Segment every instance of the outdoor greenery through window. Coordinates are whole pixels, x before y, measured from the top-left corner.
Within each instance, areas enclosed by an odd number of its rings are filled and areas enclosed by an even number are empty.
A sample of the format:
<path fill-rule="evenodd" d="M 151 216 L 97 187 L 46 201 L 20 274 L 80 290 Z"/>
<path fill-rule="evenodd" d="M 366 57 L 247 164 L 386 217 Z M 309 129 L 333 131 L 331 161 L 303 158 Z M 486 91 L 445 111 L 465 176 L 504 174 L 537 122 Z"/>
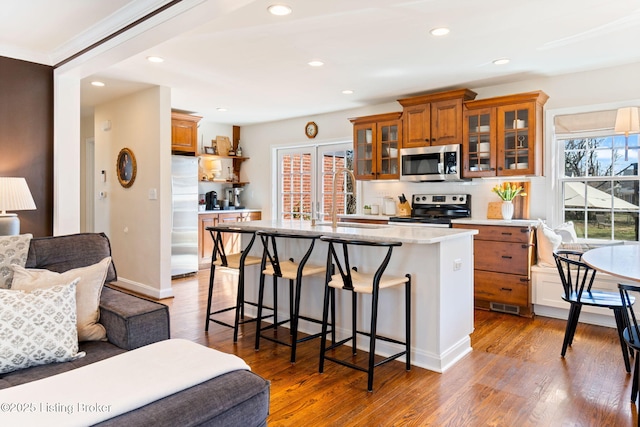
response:
<path fill-rule="evenodd" d="M 594 125 L 590 128 L 582 123 L 582 129 L 573 129 L 570 135 L 556 132 L 556 140 L 563 148 L 562 170 L 559 176 L 559 186 L 563 196 L 563 213 L 564 221 L 573 221 L 578 238 L 625 240 L 638 241 L 639 187 L 638 164 L 638 134 L 622 135 L 615 134 L 612 121 L 609 126 Z M 556 130 L 559 122 L 556 118 Z M 611 111 L 606 115 L 611 118 Z M 599 122 L 594 119 L 591 123 Z"/>

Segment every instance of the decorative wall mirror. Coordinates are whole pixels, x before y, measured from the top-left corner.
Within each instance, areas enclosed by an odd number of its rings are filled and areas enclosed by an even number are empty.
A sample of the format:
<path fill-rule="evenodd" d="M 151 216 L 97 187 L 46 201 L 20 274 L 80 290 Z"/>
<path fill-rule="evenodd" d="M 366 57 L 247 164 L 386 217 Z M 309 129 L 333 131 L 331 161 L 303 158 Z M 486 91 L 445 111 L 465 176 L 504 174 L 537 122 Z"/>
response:
<path fill-rule="evenodd" d="M 137 171 L 137 165 L 135 157 L 132 151 L 128 148 L 122 148 L 117 156 L 116 171 L 119 183 L 125 188 L 128 188 L 132 186 L 135 180 Z"/>

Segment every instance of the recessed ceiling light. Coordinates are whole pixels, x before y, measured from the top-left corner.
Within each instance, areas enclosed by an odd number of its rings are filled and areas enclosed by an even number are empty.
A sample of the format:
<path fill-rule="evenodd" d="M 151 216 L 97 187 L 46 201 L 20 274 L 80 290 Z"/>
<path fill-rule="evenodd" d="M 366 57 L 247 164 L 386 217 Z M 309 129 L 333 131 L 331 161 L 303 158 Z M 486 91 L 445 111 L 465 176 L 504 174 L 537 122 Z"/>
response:
<path fill-rule="evenodd" d="M 220 112 L 226 112 L 227 110 L 227 108 L 223 107 L 218 107 L 216 110 Z"/>
<path fill-rule="evenodd" d="M 149 56 L 146 58 L 149 62 L 158 63 L 164 62 L 164 58 L 156 56 Z"/>
<path fill-rule="evenodd" d="M 272 15 L 281 16 L 289 15 L 292 11 L 291 7 L 288 6 L 283 4 L 273 4 L 268 7 L 268 10 Z"/>
<path fill-rule="evenodd" d="M 342 93 L 348 95 L 348 94 L 352 94 L 355 92 L 352 90 L 343 90 Z"/>
<path fill-rule="evenodd" d="M 100 81 L 94 81 L 90 83 L 92 84 L 91 85 L 98 87 L 104 87 L 105 85 L 106 84 Z"/>
<path fill-rule="evenodd" d="M 309 62 L 308 61 L 308 65 L 312 66 L 313 67 L 319 67 L 324 65 L 324 62 L 317 60 L 313 60 Z"/>
<path fill-rule="evenodd" d="M 430 34 L 434 36 L 443 36 L 449 34 L 450 30 L 448 28 L 444 27 L 438 27 L 440 28 L 435 28 L 431 30 L 430 29 Z"/>
<path fill-rule="evenodd" d="M 504 65 L 509 63 L 510 61 L 510 59 L 506 58 L 501 58 L 493 61 L 493 64 L 498 65 Z"/>

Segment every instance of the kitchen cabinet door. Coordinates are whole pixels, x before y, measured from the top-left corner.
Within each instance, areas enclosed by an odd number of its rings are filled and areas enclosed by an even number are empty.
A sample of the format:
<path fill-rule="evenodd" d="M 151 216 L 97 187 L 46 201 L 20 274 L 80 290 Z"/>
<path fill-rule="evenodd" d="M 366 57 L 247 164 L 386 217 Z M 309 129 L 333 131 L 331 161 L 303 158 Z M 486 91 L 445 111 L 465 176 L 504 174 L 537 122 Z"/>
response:
<path fill-rule="evenodd" d="M 172 112 L 172 118 L 171 122 L 172 126 L 172 151 L 175 152 L 195 155 L 197 151 L 197 125 L 201 117 L 180 113 Z"/>
<path fill-rule="evenodd" d="M 463 101 L 475 99 L 476 93 L 466 89 L 457 90 L 437 93 L 398 100 L 403 107 L 403 123 L 404 129 L 402 143 L 403 148 L 458 144 L 462 144 L 462 137 Z"/>
<path fill-rule="evenodd" d="M 198 245 L 199 267 L 204 268 L 208 267 L 211 261 L 211 257 L 213 248 L 213 242 L 209 232 L 206 227 L 216 226 L 218 214 L 199 214 L 198 235 Z"/>
<path fill-rule="evenodd" d="M 465 102 L 463 134 L 463 178 L 495 176 L 506 177 L 528 175 L 543 176 L 543 107 L 549 97 L 542 91 L 532 92 Z M 490 148 L 490 156 L 485 155 L 487 144 Z M 478 144 L 484 144 L 481 148 Z"/>
<path fill-rule="evenodd" d="M 354 174 L 358 180 L 399 179 L 399 151 L 403 132 L 401 112 L 376 115 L 349 119 L 354 125 Z"/>
<path fill-rule="evenodd" d="M 355 165 L 354 170 L 356 178 L 360 180 L 372 180 L 376 178 L 376 165 L 377 145 L 373 143 L 377 137 L 377 127 L 375 123 L 369 123 L 365 124 L 358 124 L 354 125 L 354 157 Z"/>
<path fill-rule="evenodd" d="M 462 149 L 463 165 L 462 173 L 464 177 L 469 178 L 491 176 L 496 176 L 497 149 L 495 136 L 496 130 L 495 110 L 492 108 L 484 108 L 480 109 L 465 110 L 463 124 L 463 145 Z"/>

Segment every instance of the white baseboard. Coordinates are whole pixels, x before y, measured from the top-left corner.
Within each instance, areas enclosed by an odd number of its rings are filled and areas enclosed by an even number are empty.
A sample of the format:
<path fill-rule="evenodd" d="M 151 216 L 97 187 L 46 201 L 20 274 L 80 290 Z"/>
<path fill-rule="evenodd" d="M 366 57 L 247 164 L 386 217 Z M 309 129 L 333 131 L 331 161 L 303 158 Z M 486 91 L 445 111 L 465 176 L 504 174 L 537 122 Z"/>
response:
<path fill-rule="evenodd" d="M 117 282 L 114 283 L 114 285 L 133 292 L 155 299 L 159 299 L 170 298 L 174 296 L 172 288 L 161 290 L 142 283 L 137 282 L 123 278 L 118 278 Z"/>

